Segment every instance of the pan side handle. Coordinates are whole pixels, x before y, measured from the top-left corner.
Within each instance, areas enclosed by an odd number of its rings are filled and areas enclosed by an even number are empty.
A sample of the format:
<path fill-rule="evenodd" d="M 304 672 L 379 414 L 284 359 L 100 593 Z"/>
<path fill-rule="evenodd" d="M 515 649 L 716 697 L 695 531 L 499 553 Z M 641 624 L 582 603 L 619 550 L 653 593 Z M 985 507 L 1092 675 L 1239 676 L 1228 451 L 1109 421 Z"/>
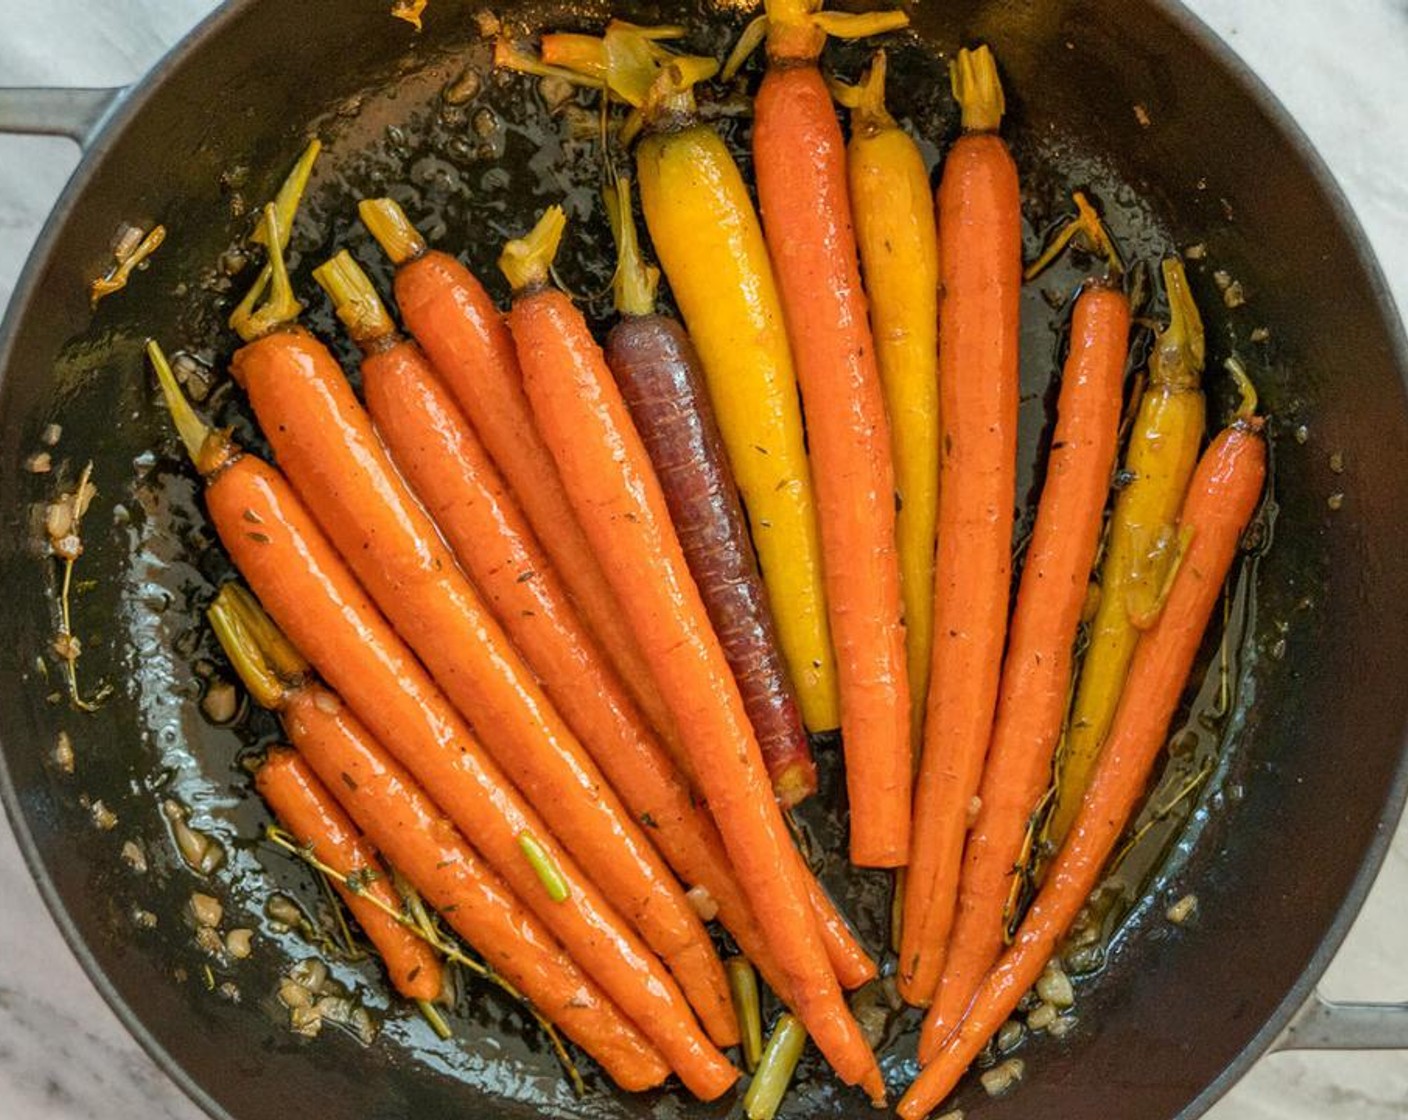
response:
<path fill-rule="evenodd" d="M 1344 1003 L 1327 1000 L 1315 991 L 1272 1046 L 1274 1052 L 1301 1050 L 1389 1050 L 1408 1049 L 1408 1003 Z"/>
<path fill-rule="evenodd" d="M 101 123 L 124 92 L 120 89 L 57 88 L 0 88 L 0 134 L 9 133 L 63 136 L 71 138 L 85 149 Z"/>

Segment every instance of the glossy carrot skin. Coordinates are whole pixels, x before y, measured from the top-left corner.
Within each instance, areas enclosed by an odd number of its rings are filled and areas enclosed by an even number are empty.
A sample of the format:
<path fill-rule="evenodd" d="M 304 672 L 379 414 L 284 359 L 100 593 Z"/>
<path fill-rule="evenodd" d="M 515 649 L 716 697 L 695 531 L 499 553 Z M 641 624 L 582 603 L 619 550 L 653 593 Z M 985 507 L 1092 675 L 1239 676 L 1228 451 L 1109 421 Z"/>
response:
<path fill-rule="evenodd" d="M 471 731 L 371 601 L 280 472 L 246 454 L 222 467 L 207 486 L 207 508 L 224 546 L 274 621 L 361 719 L 377 740 L 388 745 L 474 846 L 619 1007 L 659 1049 L 690 1090 L 706 1100 L 719 1096 L 733 1083 L 738 1073 L 708 1041 L 670 974 L 610 905 L 476 740 Z M 554 903 L 518 846 L 524 832 L 537 839 L 570 886 L 568 899 Z"/>
<path fill-rule="evenodd" d="M 403 876 L 497 974 L 514 986 L 548 1019 L 596 1058 L 619 1085 L 633 1091 L 654 1087 L 668 1076 L 669 1067 L 655 1049 L 580 969 L 547 929 L 522 904 L 439 811 L 412 776 L 395 762 L 334 694 L 316 684 L 292 694 L 281 716 L 300 753 L 295 757 L 304 768 L 311 766 L 351 815 L 362 823 Z"/>
<path fill-rule="evenodd" d="M 899 867 L 908 860 L 913 757 L 900 580 L 895 533 L 895 484 L 888 421 L 861 280 L 847 184 L 844 142 L 828 88 L 814 63 L 772 63 L 756 96 L 753 144 L 760 207 L 801 387 L 819 516 L 829 620 L 837 657 L 850 818 L 850 857 L 855 865 Z"/>
<path fill-rule="evenodd" d="M 934 201 L 923 157 L 914 139 L 892 122 L 866 128 L 862 113 L 853 112 L 847 166 L 856 235 L 891 433 L 897 498 L 896 537 L 904 610 L 908 678 L 911 697 L 911 734 L 916 747 L 922 736 L 933 640 L 933 606 L 939 460 L 939 421 L 937 365 L 939 272 Z"/>
<path fill-rule="evenodd" d="M 255 785 L 282 826 L 319 860 L 344 876 L 365 872 L 363 889 L 355 893 L 338 881 L 331 883 L 379 954 L 397 991 L 408 999 L 433 1001 L 440 997 L 444 981 L 441 963 L 432 948 L 368 899 L 369 895 L 398 913 L 404 904 L 388 880 L 376 853 L 315 774 L 297 754 L 285 748 L 273 748 L 255 775 Z"/>
<path fill-rule="evenodd" d="M 1100 874 L 1147 787 L 1148 777 L 1164 747 L 1167 729 L 1181 697 L 1206 628 L 1236 556 L 1239 539 L 1255 510 L 1266 476 L 1266 449 L 1255 419 L 1226 428 L 1199 461 L 1179 522 L 1191 537 L 1161 616 L 1139 641 L 1116 716 L 1076 820 L 1014 942 L 984 980 L 967 1015 L 905 1095 L 897 1111 L 906 1120 L 920 1120 L 944 1100 L 991 1035 L 996 1032 L 1037 978 L 1099 880 Z"/>
<path fill-rule="evenodd" d="M 984 975 L 1000 955 L 1009 918 L 1007 905 L 1033 813 L 1050 782 L 1052 761 L 1070 695 L 1074 646 L 1098 545 L 1116 454 L 1130 319 L 1130 306 L 1123 293 L 1107 287 L 1089 287 L 1078 297 L 1073 314 L 1070 349 L 1061 382 L 1056 425 L 1035 524 L 1025 560 L 1005 659 L 993 736 L 979 791 L 981 806 L 965 847 L 956 916 L 942 980 L 921 1035 L 920 1058 L 926 1061 L 960 1019 Z"/>
<path fill-rule="evenodd" d="M 938 193 L 941 280 L 939 377 L 940 383 L 941 465 L 935 587 L 935 640 L 923 751 L 915 794 L 913 843 L 906 888 L 899 966 L 899 990 L 909 1002 L 927 1006 L 937 987 L 954 910 L 964 839 L 992 728 L 1007 625 L 1015 487 L 1021 270 L 1020 196 L 1016 168 L 1000 137 L 976 132 L 960 137 L 948 155 Z"/>
<path fill-rule="evenodd" d="M 670 522 L 667 505 L 626 407 L 582 315 L 560 291 L 541 289 L 517 297 L 509 319 L 535 418 L 556 459 L 580 519 L 652 664 L 740 881 L 764 929 L 808 1031 L 843 1081 L 862 1084 L 873 1099 L 883 1100 L 884 1090 L 878 1066 L 843 998 L 814 918 L 805 872 L 772 793 L 760 753 L 735 683 Z"/>
<path fill-rule="evenodd" d="M 671 969 L 717 1045 L 734 1045 L 738 1033 L 726 975 L 700 918 L 676 880 L 550 701 L 461 569 L 393 465 L 335 359 L 319 340 L 296 328 L 267 336 L 239 350 L 233 362 L 233 374 L 244 388 L 282 468 L 359 580 L 477 733 L 477 737 L 599 887 Z M 384 367 L 373 362 L 364 374 L 370 380 Z"/>
<path fill-rule="evenodd" d="M 1181 263 L 1173 257 L 1162 264 L 1170 313 L 1169 325 L 1156 335 L 1149 363 L 1147 383 L 1139 402 L 1124 456 L 1125 478 L 1110 518 L 1099 576 L 1100 597 L 1089 635 L 1060 757 L 1056 799 L 1046 826 L 1049 839 L 1058 846 L 1073 823 L 1114 714 L 1143 624 L 1136 625 L 1137 616 L 1153 607 L 1177 546 L 1172 533 L 1206 432 L 1205 402 L 1199 379 L 1204 359 L 1203 327 Z"/>
<path fill-rule="evenodd" d="M 396 462 L 556 704 L 652 842 L 686 884 L 704 888 L 718 905 L 719 919 L 776 989 L 783 980 L 751 909 L 738 886 L 714 823 L 666 754 L 580 620 L 556 572 L 477 437 L 414 344 L 400 343 L 381 348 L 363 359 L 364 386 L 369 411 Z M 815 890 L 831 923 L 838 960 L 847 966 L 842 982 L 853 988 L 874 976 L 874 966 L 854 942 L 818 885 Z"/>
<path fill-rule="evenodd" d="M 555 564 L 585 622 L 606 651 L 621 678 L 656 730 L 669 739 L 673 732 L 650 669 L 625 624 L 609 584 L 586 543 L 547 450 L 534 426 L 509 332 L 494 302 L 472 273 L 450 255 L 432 250 L 398 268 L 394 294 L 407 329 L 418 341 L 506 479 L 545 551 Z"/>
<path fill-rule="evenodd" d="M 609 334 L 604 352 L 658 477 L 686 559 L 737 682 L 775 792 L 784 806 L 793 806 L 816 791 L 816 770 L 785 666 L 777 646 L 772 614 L 748 537 L 748 529 L 714 415 L 706 395 L 697 353 L 681 325 L 665 315 L 624 316 Z"/>
<path fill-rule="evenodd" d="M 712 126 L 697 124 L 648 134 L 637 147 L 636 162 L 642 208 L 654 248 L 699 355 L 717 421 L 748 516 L 754 545 L 805 725 L 814 733 L 835 729 L 840 720 L 835 660 L 827 617 L 819 529 L 792 356 L 772 268 L 752 200 L 732 156 Z"/>

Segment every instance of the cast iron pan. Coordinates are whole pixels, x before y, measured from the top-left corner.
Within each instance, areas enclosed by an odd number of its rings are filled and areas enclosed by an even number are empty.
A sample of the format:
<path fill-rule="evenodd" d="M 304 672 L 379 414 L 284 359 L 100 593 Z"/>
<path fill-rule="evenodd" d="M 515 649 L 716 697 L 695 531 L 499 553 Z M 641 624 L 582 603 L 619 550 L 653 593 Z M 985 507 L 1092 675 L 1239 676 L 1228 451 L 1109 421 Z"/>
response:
<path fill-rule="evenodd" d="M 362 191 L 393 192 L 439 246 L 461 253 L 487 279 L 500 244 L 564 194 L 574 221 L 564 279 L 585 296 L 601 288 L 607 239 L 594 194 L 601 158 L 593 140 L 566 140 L 528 80 L 487 76 L 474 100 L 449 106 L 441 90 L 489 56 L 469 3 L 432 0 L 422 35 L 387 15 L 388 0 L 243 0 L 224 7 L 105 116 L 99 97 L 0 98 L 0 123 L 85 136 L 89 151 L 44 232 L 0 334 L 0 712 L 4 797 L 37 880 L 79 958 L 137 1037 L 211 1115 L 253 1120 L 296 1106 L 335 1120 L 372 1115 L 724 1116 L 736 1103 L 697 1106 L 669 1093 L 626 1099 L 593 1080 L 589 1097 L 574 1100 L 525 1017 L 486 988 L 472 988 L 449 1043 L 394 1007 L 370 1049 L 333 1029 L 312 1043 L 292 1037 L 274 998 L 278 976 L 312 949 L 270 931 L 261 907 L 274 885 L 314 901 L 312 880 L 257 839 L 265 819 L 240 765 L 274 730 L 259 713 L 220 729 L 201 719 L 196 661 L 222 666 L 197 615 L 229 568 L 208 527 L 139 353 L 149 334 L 208 359 L 216 375 L 208 408 L 260 446 L 221 370 L 232 340 L 219 329 L 232 287 L 216 265 L 313 131 L 329 145 L 293 243 L 313 327 L 337 337 L 306 273 L 340 243 L 385 275 L 350 206 Z M 1322 166 L 1266 93 L 1182 8 L 1152 0 L 953 1 L 914 10 L 914 34 L 894 37 L 893 104 L 938 154 L 957 124 L 939 58 L 963 42 L 990 41 L 1005 68 L 1012 136 L 1024 177 L 1030 249 L 1076 186 L 1095 192 L 1129 254 L 1151 260 L 1175 247 L 1206 246 L 1193 278 L 1209 322 L 1209 380 L 1216 409 L 1227 403 L 1220 362 L 1233 351 L 1249 362 L 1272 416 L 1276 495 L 1264 509 L 1229 610 L 1237 641 L 1232 715 L 1210 718 L 1216 673 L 1191 689 L 1187 728 L 1218 771 L 1145 862 L 1160 865 L 1098 974 L 1080 986 L 1079 1027 L 1064 1039 L 1027 1044 L 1028 1081 L 1010 1100 L 962 1102 L 992 1120 L 1025 1116 L 1196 1117 L 1278 1036 L 1330 958 L 1372 880 L 1403 802 L 1408 600 L 1408 414 L 1405 342 L 1364 242 Z M 116 686 L 97 716 L 52 701 L 55 565 L 35 547 L 35 511 L 91 458 L 100 495 L 89 515 L 75 615 L 85 687 Z M 182 908 L 199 883 L 174 855 L 158 806 L 178 797 L 229 849 L 228 870 L 203 887 L 226 900 L 226 924 L 261 930 L 249 962 L 210 960 L 195 945 Z M 1034 483 L 1062 319 L 1079 261 L 1027 292 L 1023 412 L 1024 488 Z M 819 803 L 805 818 L 826 877 L 876 949 L 886 903 L 882 880 L 844 873 L 837 857 L 841 823 Z M 171 237 L 127 290 L 90 310 L 87 283 L 104 270 L 117 227 L 163 222 Z M 733 10 L 620 0 L 613 13 L 640 22 L 683 20 L 704 28 L 693 45 L 718 50 L 745 18 Z M 861 1098 L 806 1066 L 790 1115 L 870 1116 Z M 506 6 L 495 9 L 515 27 L 600 26 L 605 7 Z M 896 1021 L 885 1069 L 896 1089 L 909 1079 L 908 1019 Z M 51 421 L 64 430 L 47 476 L 24 469 Z M 1177 929 L 1162 918 L 1168 903 L 1192 890 L 1201 900 L 1197 922 Z M 338 969 L 374 1009 L 385 1008 L 374 968 Z M 1230 310 L 1212 277 L 1220 269 L 1242 283 L 1248 302 Z M 73 739 L 77 770 L 67 776 L 51 760 L 60 731 Z M 125 840 L 140 843 L 151 866 L 138 876 L 118 858 Z M 853 77 L 865 52 L 846 47 L 827 61 Z M 86 805 L 100 798 L 118 821 L 100 831 Z M 747 120 L 729 120 L 731 138 L 746 145 Z M 836 791 L 834 752 L 824 752 L 829 791 Z M 139 908 L 158 916 L 155 930 L 133 922 Z M 238 1006 L 217 991 L 227 980 L 239 988 Z"/>

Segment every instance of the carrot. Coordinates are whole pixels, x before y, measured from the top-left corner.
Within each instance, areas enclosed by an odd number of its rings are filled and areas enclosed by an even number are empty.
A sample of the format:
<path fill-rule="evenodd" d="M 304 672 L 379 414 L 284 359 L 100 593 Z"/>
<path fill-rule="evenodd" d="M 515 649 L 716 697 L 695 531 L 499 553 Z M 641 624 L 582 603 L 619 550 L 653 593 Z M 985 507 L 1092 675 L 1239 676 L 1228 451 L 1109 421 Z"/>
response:
<path fill-rule="evenodd" d="M 430 250 L 393 199 L 362 200 L 358 214 L 396 266 L 395 297 L 407 329 L 421 345 L 509 485 L 531 527 L 565 583 L 575 605 L 633 697 L 657 731 L 671 741 L 674 734 L 648 665 L 623 621 L 621 612 L 574 516 L 550 457 L 532 421 L 512 343 L 500 314 L 487 292 L 469 270 L 448 254 Z"/>
<path fill-rule="evenodd" d="M 618 242 L 619 259 L 615 285 L 617 310 L 622 316 L 607 338 L 605 356 L 652 462 L 688 564 L 737 683 L 777 797 L 788 808 L 815 792 L 817 778 L 808 741 L 778 648 L 772 614 L 748 539 L 747 527 L 713 412 L 705 394 L 697 353 L 679 321 L 654 311 L 659 270 L 647 267 L 640 257 L 632 213 L 629 180 L 623 177 L 606 201 Z"/>
<path fill-rule="evenodd" d="M 662 219 L 684 247 L 711 254 L 673 280 L 676 299 L 686 307 L 685 287 L 695 292 L 704 332 L 696 336 L 723 437 L 747 507 L 770 601 L 776 605 L 780 645 L 791 670 L 805 724 L 815 730 L 836 726 L 834 668 L 820 592 L 819 568 L 806 559 L 817 551 L 809 474 L 793 472 L 794 450 L 805 460 L 791 361 L 777 311 L 775 291 L 759 227 L 740 174 L 717 132 L 692 120 L 690 85 L 717 70 L 714 60 L 671 55 L 657 45 L 662 30 L 612 22 L 605 40 L 578 35 L 546 36 L 543 44 L 559 43 L 573 66 L 584 66 L 594 84 L 609 79 L 613 93 L 635 103 L 642 83 L 661 96 L 645 106 L 645 137 L 638 151 L 643 207 L 654 231 L 649 178 L 659 172 Z M 844 988 L 858 987 L 876 975 L 876 968 L 814 877 L 806 877 L 830 960 Z M 731 432 L 724 396 L 741 425 L 753 419 L 765 425 L 743 449 L 752 455 L 740 462 Z M 495 63 L 539 74 L 544 64 L 500 42 Z M 715 257 L 715 239 L 699 230 L 723 229 L 730 237 Z M 726 331 L 730 319 L 712 314 L 720 309 L 747 314 Z M 738 376 L 721 385 L 713 373 L 720 365 Z M 572 71 L 550 66 L 551 74 L 572 77 Z M 739 291 L 748 297 L 743 308 L 732 302 Z M 786 381 L 773 380 L 784 367 L 775 363 L 785 359 Z M 817 646 L 812 624 L 820 625 L 823 642 Z M 699 282 L 704 276 L 723 276 L 723 283 Z M 687 198 L 702 208 L 691 217 Z M 668 241 L 655 232 L 657 252 Z M 681 755 L 677 760 L 688 773 L 690 761 Z M 661 145 L 658 162 L 646 155 Z M 749 471 L 758 485 L 750 497 Z M 795 430 L 786 417 L 796 415 Z"/>
<path fill-rule="evenodd" d="M 244 345 L 232 359 L 232 375 L 244 388 L 280 466 L 373 599 L 473 727 L 482 744 L 534 807 L 551 818 L 553 832 L 674 974 L 717 1046 L 734 1045 L 738 1038 L 725 971 L 700 918 L 676 880 L 550 701 L 395 469 L 335 359 L 322 343 L 301 328 L 283 327 Z"/>
<path fill-rule="evenodd" d="M 301 753 L 276 748 L 256 774 L 256 784 L 297 837 L 328 836 L 321 819 L 334 819 L 353 844 L 339 860 L 340 848 L 315 843 L 312 855 L 359 885 L 334 884 L 391 966 L 390 946 L 406 964 L 418 964 L 430 947 L 393 916 L 404 907 L 330 788 L 395 860 L 399 872 L 498 974 L 597 1059 L 622 1088 L 640 1090 L 658 1085 L 670 1072 L 663 1059 L 579 968 L 433 805 L 414 779 L 394 762 L 333 693 L 307 679 L 308 668 L 252 596 L 237 584 L 226 584 L 207 613 L 221 643 L 257 704 L 280 712 L 283 724 Z M 432 953 L 435 987 L 422 980 L 419 988 L 438 998 L 442 972 Z M 302 805 L 314 794 L 319 808 L 312 817 Z M 291 653 L 298 663 L 291 674 L 286 657 Z"/>
<path fill-rule="evenodd" d="M 669 521 L 668 509 L 644 448 L 584 318 L 565 295 L 547 285 L 548 271 L 567 219 L 555 206 L 527 238 L 508 244 L 499 262 L 516 293 L 509 321 L 537 424 L 554 456 L 577 514 L 650 661 L 741 883 L 787 979 L 787 989 L 816 1044 L 846 1083 L 862 1083 L 873 1099 L 884 1100 L 884 1088 L 876 1062 L 842 996 L 813 915 L 805 872 L 770 788 L 759 749 L 731 673 Z"/>
<path fill-rule="evenodd" d="M 925 1022 L 918 1056 L 925 1061 L 963 1014 L 980 980 L 1001 953 L 1006 930 L 1013 918 L 1031 820 L 1050 781 L 1051 765 L 1070 694 L 1074 646 L 1096 553 L 1116 455 L 1130 317 L 1129 302 L 1121 291 L 1096 283 L 1080 293 L 1073 313 L 1070 350 L 1062 377 L 1057 420 L 1035 524 L 1022 573 L 1003 671 L 993 734 L 979 791 L 980 807 L 964 851 L 956 914 L 940 987 Z"/>
<path fill-rule="evenodd" d="M 922 736 L 933 639 L 933 605 L 938 483 L 938 252 L 933 200 L 927 169 L 917 143 L 891 118 L 884 104 L 886 54 L 880 50 L 859 87 L 832 86 L 839 101 L 851 109 L 851 136 L 847 157 L 848 184 L 862 272 L 869 297 L 877 363 L 890 424 L 896 495 L 895 531 L 905 623 L 906 657 L 911 708 L 910 729 L 916 752 Z"/>
<path fill-rule="evenodd" d="M 431 512 L 458 557 L 608 780 L 684 882 L 703 888 L 717 905 L 721 921 L 775 987 L 782 975 L 738 886 L 712 820 L 666 756 L 577 616 L 557 575 L 479 441 L 415 344 L 396 338 L 395 329 L 365 275 L 344 252 L 314 274 L 337 301 L 338 312 L 366 352 L 361 369 L 369 410 L 394 459 Z M 853 987 L 874 976 L 873 966 L 862 953 L 863 971 L 847 970 Z M 850 960 L 849 933 L 839 945 Z"/>
<path fill-rule="evenodd" d="M 813 732 L 833 730 L 840 722 L 835 660 L 827 618 L 819 531 L 793 362 L 771 265 L 753 203 L 737 165 L 715 128 L 698 120 L 690 84 L 713 76 L 715 60 L 668 54 L 649 30 L 613 21 L 602 38 L 573 35 L 544 35 L 543 56 L 600 82 L 641 110 L 644 134 L 635 152 L 643 215 L 659 259 L 698 353 L 714 413 L 749 522 L 764 585 L 774 610 L 779 643 L 790 672 L 805 726 Z M 500 48 L 495 62 L 520 68 L 534 63 Z"/>
<path fill-rule="evenodd" d="M 954 911 L 963 844 L 992 729 L 1007 622 L 1015 484 L 1021 272 L 1020 195 L 1015 165 L 996 131 L 1004 105 L 995 63 L 985 47 L 960 53 L 952 68 L 954 91 L 962 107 L 964 132 L 948 154 L 937 196 L 941 275 L 939 378 L 942 448 L 935 586 L 935 641 L 924 741 L 914 803 L 914 829 L 900 941 L 899 988 L 909 1002 L 926 1006 L 937 988 Z"/>
<path fill-rule="evenodd" d="M 281 824 L 320 860 L 344 876 L 355 876 L 365 885 L 355 893 L 339 881 L 332 884 L 382 958 L 395 989 L 408 999 L 432 1001 L 440 997 L 444 979 L 442 965 L 431 947 L 390 916 L 383 907 L 399 912 L 404 902 L 390 884 L 378 857 L 318 778 L 293 751 L 277 747 L 269 752 L 255 775 L 255 785 Z M 367 894 L 380 900 L 382 908 L 370 901 Z"/>
<path fill-rule="evenodd" d="M 209 428 L 192 411 L 154 342 L 148 348 L 185 444 L 206 482 L 206 508 L 227 551 L 281 629 L 381 742 L 391 746 L 398 761 L 428 790 L 465 836 L 632 1022 L 655 1044 L 691 1092 L 710 1100 L 727 1090 L 738 1074 L 703 1034 L 670 974 L 622 919 L 482 748 L 459 715 L 376 608 L 282 475 Z M 539 847 L 569 895 L 555 903 L 522 849 L 525 842 Z"/>
<path fill-rule="evenodd" d="M 1066 736 L 1058 756 L 1057 798 L 1047 827 L 1049 839 L 1058 846 L 1071 827 L 1115 711 L 1140 631 L 1148 626 L 1176 546 L 1174 527 L 1205 430 L 1205 407 L 1199 381 L 1204 359 L 1203 327 L 1180 261 L 1169 257 L 1162 265 L 1171 321 L 1157 337 L 1149 365 L 1148 384 L 1140 400 L 1125 457 L 1126 483 L 1116 499 L 1099 576 L 1100 596 L 1080 674 Z"/>
<path fill-rule="evenodd" d="M 912 761 L 910 708 L 895 527 L 895 482 L 888 421 L 860 274 L 841 132 L 827 88 L 816 63 L 825 35 L 812 20 L 813 5 L 805 0 L 770 0 L 767 13 L 769 67 L 755 99 L 753 149 L 761 215 L 797 369 L 817 495 L 829 619 L 837 656 L 850 820 L 850 858 L 860 866 L 893 867 L 905 864 L 909 850 Z"/>
<path fill-rule="evenodd" d="M 1240 537 L 1255 511 L 1266 476 L 1266 448 L 1251 386 L 1239 369 L 1234 372 L 1244 397 L 1242 407 L 1230 426 L 1217 437 L 1198 463 L 1178 524 L 1187 543 L 1159 619 L 1140 639 L 1114 721 L 1076 820 L 1014 942 L 984 980 L 960 1026 L 947 1037 L 931 1063 L 908 1090 L 898 1109 L 904 1120 L 918 1120 L 937 1106 L 1035 981 L 1097 883 L 1103 867 L 1143 794 L 1193 665 L 1201 640 L 1235 557 Z"/>

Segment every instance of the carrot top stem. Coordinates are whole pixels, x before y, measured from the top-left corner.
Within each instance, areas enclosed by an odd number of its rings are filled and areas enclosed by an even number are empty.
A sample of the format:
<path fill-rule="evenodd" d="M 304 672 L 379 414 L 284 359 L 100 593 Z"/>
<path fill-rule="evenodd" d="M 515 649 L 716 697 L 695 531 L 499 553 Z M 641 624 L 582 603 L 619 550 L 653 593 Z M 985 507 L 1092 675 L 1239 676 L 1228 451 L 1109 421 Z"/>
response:
<path fill-rule="evenodd" d="M 813 63 L 819 56 L 828 36 L 846 39 L 857 39 L 905 27 L 909 21 L 908 16 L 900 10 L 875 11 L 861 13 L 821 11 L 822 0 L 766 0 L 766 38 L 769 60 L 786 62 Z M 730 59 L 735 71 L 747 54 Z"/>
<path fill-rule="evenodd" d="M 200 474 L 207 475 L 218 469 L 232 455 L 233 447 L 227 434 L 211 427 L 196 412 L 185 395 L 160 345 L 153 339 L 148 339 L 146 351 L 155 371 L 174 424 L 191 459 Z"/>
<path fill-rule="evenodd" d="M 495 41 L 493 61 L 495 68 L 509 69 L 539 77 L 553 77 L 560 78 L 577 85 L 589 85 L 599 87 L 603 84 L 601 80 L 592 80 L 586 75 L 550 64 L 503 36 Z"/>
<path fill-rule="evenodd" d="M 1024 279 L 1030 281 L 1045 271 L 1077 236 L 1082 236 L 1106 260 L 1110 278 L 1123 276 L 1124 263 L 1116 245 L 1097 212 L 1083 193 L 1078 191 L 1072 195 L 1077 211 L 1076 217 L 1066 224 L 1042 253 L 1024 272 Z"/>
<path fill-rule="evenodd" d="M 502 41 L 496 48 L 494 65 L 535 74 L 551 74 L 578 83 L 606 87 L 611 94 L 644 113 L 646 124 L 665 119 L 693 119 L 696 109 L 692 87 L 718 73 L 718 62 L 712 58 L 677 54 L 660 45 L 660 41 L 679 37 L 685 29 L 675 26 L 643 27 L 621 21 L 612 21 L 601 38 L 568 32 L 543 35 L 541 59 Z"/>
<path fill-rule="evenodd" d="M 533 869 L 549 898 L 554 902 L 561 903 L 569 897 L 570 891 L 566 880 L 548 852 L 537 838 L 529 831 L 525 830 L 518 835 L 517 839 L 520 850 Z"/>
<path fill-rule="evenodd" d="M 655 266 L 646 264 L 642 255 L 633 213 L 630 177 L 620 176 L 615 185 L 607 185 L 603 190 L 605 204 L 618 252 L 618 263 L 613 284 L 615 308 L 623 315 L 642 316 L 654 313 L 661 271 Z"/>
<path fill-rule="evenodd" d="M 545 211 L 533 229 L 525 237 L 508 242 L 500 256 L 497 264 L 515 293 L 546 286 L 549 281 L 551 269 L 564 233 L 567 219 L 561 206 L 553 205 Z"/>
<path fill-rule="evenodd" d="M 748 22 L 724 64 L 720 74 L 722 81 L 731 82 L 743 65 L 756 49 L 761 46 L 767 37 L 769 22 L 766 14 L 760 14 Z"/>
<path fill-rule="evenodd" d="M 384 197 L 373 199 L 363 199 L 358 204 L 359 217 L 394 265 L 400 266 L 423 255 L 427 250 L 426 242 L 395 200 Z"/>
<path fill-rule="evenodd" d="M 295 687 L 309 671 L 308 664 L 264 612 L 252 595 L 237 583 L 224 585 L 207 611 L 207 617 L 221 645 L 248 691 L 261 707 L 276 710 L 281 707 L 291 687 Z"/>
<path fill-rule="evenodd" d="M 852 130 L 855 134 L 869 137 L 898 126 L 885 105 L 885 86 L 887 67 L 887 58 L 885 50 L 878 50 L 875 55 L 870 68 L 858 84 L 852 85 L 834 80 L 829 83 L 835 100 L 851 111 Z"/>
<path fill-rule="evenodd" d="M 306 148 L 276 194 L 273 204 L 277 209 L 278 220 L 273 227 L 276 233 L 275 242 L 282 251 L 287 248 L 293 222 L 310 178 L 313 166 L 321 149 L 321 142 L 315 139 Z M 261 270 L 255 282 L 230 316 L 229 325 L 239 333 L 248 321 L 255 307 L 274 277 L 272 257 Z M 270 226 L 266 210 L 250 239 L 254 243 L 270 246 Z"/>
<path fill-rule="evenodd" d="M 1175 256 L 1162 261 L 1162 272 L 1170 310 L 1169 325 L 1157 334 L 1149 365 L 1150 385 L 1176 389 L 1197 388 L 1205 360 L 1205 336 L 1202 320 L 1188 284 L 1183 262 Z"/>
<path fill-rule="evenodd" d="M 1234 423 L 1251 424 L 1256 420 L 1256 412 L 1258 405 L 1258 395 L 1254 385 L 1240 359 L 1234 356 L 1225 359 L 1224 367 L 1233 379 L 1240 396 L 1239 405 L 1232 418 Z"/>
<path fill-rule="evenodd" d="M 273 201 L 277 209 L 279 221 L 279 244 L 286 248 L 291 232 L 291 227 L 311 176 L 311 172 L 322 147 L 321 142 L 315 138 L 309 143 L 280 187 Z M 268 222 L 262 217 L 250 239 L 254 243 L 268 246 L 270 242 Z"/>
<path fill-rule="evenodd" d="M 255 308 L 258 296 L 262 293 L 262 286 L 258 281 L 230 318 L 230 325 L 245 342 L 252 341 L 296 320 L 303 308 L 294 293 L 285 263 L 284 252 L 287 240 L 276 202 L 270 202 L 264 208 L 264 223 L 272 235 L 269 247 L 270 295 L 261 307 Z"/>
<path fill-rule="evenodd" d="M 974 49 L 961 49 L 950 65 L 950 78 L 954 96 L 960 104 L 963 130 L 971 132 L 993 132 L 999 128 L 1005 109 L 1005 99 L 995 59 L 988 46 L 984 44 Z"/>
<path fill-rule="evenodd" d="M 314 271 L 314 279 L 332 299 L 337 315 L 347 328 L 351 339 L 364 346 L 395 336 L 397 329 L 386 308 L 365 272 L 345 248 Z"/>

